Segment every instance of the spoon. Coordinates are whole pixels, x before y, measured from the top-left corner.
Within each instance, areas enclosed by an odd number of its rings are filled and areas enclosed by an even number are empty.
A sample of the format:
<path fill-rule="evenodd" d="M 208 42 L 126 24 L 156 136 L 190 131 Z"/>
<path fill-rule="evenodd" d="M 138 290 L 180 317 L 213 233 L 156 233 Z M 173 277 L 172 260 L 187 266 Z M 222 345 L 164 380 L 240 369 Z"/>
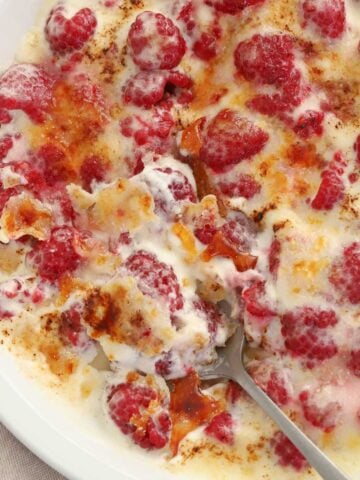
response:
<path fill-rule="evenodd" d="M 298 427 L 269 397 L 262 389 L 258 387 L 250 375 L 248 374 L 244 365 L 244 350 L 247 342 L 242 325 L 236 331 L 227 344 L 225 348 L 219 349 L 219 361 L 214 365 L 199 371 L 200 378 L 205 380 L 221 378 L 228 378 L 238 383 L 259 405 L 272 419 L 303 455 L 311 466 L 317 471 L 324 480 L 350 480 L 336 466 Z"/>

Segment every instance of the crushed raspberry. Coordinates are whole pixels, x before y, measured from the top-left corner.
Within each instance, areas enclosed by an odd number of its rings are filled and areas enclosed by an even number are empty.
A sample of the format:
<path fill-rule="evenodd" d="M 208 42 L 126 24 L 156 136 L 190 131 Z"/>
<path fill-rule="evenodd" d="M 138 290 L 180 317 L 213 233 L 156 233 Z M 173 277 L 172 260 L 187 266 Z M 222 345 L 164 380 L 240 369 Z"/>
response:
<path fill-rule="evenodd" d="M 184 74 L 177 72 L 149 71 L 141 71 L 133 77 L 129 79 L 124 88 L 123 96 L 125 103 L 132 103 L 138 106 L 148 108 L 159 103 L 164 97 L 166 92 L 170 93 L 172 89 L 187 89 L 192 86 L 192 82 L 190 78 Z"/>
<path fill-rule="evenodd" d="M 312 110 L 308 110 L 300 116 L 293 128 L 296 134 L 305 140 L 309 139 L 313 135 L 321 136 L 323 132 L 323 127 L 322 123 L 324 118 L 324 113 L 322 112 Z"/>
<path fill-rule="evenodd" d="M 226 398 L 229 403 L 233 405 L 234 404 L 242 397 L 245 395 L 245 391 L 242 388 L 238 383 L 231 380 L 229 380 L 226 390 Z"/>
<path fill-rule="evenodd" d="M 272 242 L 270 247 L 268 261 L 269 259 L 269 270 L 270 272 L 273 276 L 275 278 L 277 277 L 277 273 L 280 265 L 281 243 L 278 239 L 274 239 Z"/>
<path fill-rule="evenodd" d="M 303 411 L 305 419 L 314 426 L 328 433 L 332 431 L 336 426 L 341 409 L 341 407 L 339 403 L 335 401 L 330 401 L 325 404 L 321 400 L 321 406 L 317 406 L 317 395 L 315 394 L 311 395 L 308 390 L 305 390 L 300 393 L 299 398 Z"/>
<path fill-rule="evenodd" d="M 54 52 L 62 54 L 81 49 L 92 36 L 94 35 L 97 24 L 96 18 L 92 10 L 88 8 L 84 8 L 80 10 L 71 18 L 66 18 L 66 12 L 64 7 L 60 4 L 51 11 L 46 24 L 45 31 L 46 38 L 49 43 L 51 48 Z"/>
<path fill-rule="evenodd" d="M 356 160 L 358 165 L 360 165 L 360 134 L 359 134 L 354 145 L 354 150 L 356 154 Z"/>
<path fill-rule="evenodd" d="M 218 113 L 209 123 L 203 135 L 203 143 L 200 152 L 200 159 L 215 171 L 220 172 L 225 170 L 243 160 L 250 158 L 261 151 L 267 142 L 269 138 L 268 134 L 254 124 L 249 120 L 240 116 L 237 112 L 227 109 Z"/>
<path fill-rule="evenodd" d="M 249 200 L 259 193 L 261 189 L 261 185 L 256 181 L 252 175 L 246 174 L 239 174 L 235 182 L 219 182 L 218 186 L 221 192 L 225 195 L 231 198 L 238 197 L 243 197 Z"/>
<path fill-rule="evenodd" d="M 277 431 L 271 440 L 271 444 L 275 453 L 279 458 L 279 464 L 285 467 L 290 466 L 296 470 L 296 471 L 300 471 L 306 468 L 308 464 L 305 458 L 301 453 L 292 443 L 282 432 Z"/>
<path fill-rule="evenodd" d="M 180 287 L 175 273 L 172 267 L 158 260 L 152 253 L 141 250 L 136 252 L 127 259 L 125 266 L 129 272 L 137 278 L 139 288 L 144 294 L 152 297 L 156 295 L 162 298 L 168 305 L 171 313 L 181 309 L 184 304 L 184 300 L 180 291 Z"/>
<path fill-rule="evenodd" d="M 230 445 L 234 443 L 234 422 L 232 417 L 230 413 L 226 412 L 222 412 L 214 417 L 205 429 L 205 433 L 209 436 L 214 438 L 220 442 L 226 444 Z"/>
<path fill-rule="evenodd" d="M 220 230 L 222 233 L 225 240 L 233 246 L 240 252 L 248 252 L 250 249 L 250 238 L 249 227 L 245 220 L 244 223 L 240 217 L 237 219 L 230 220 L 221 226 Z"/>
<path fill-rule="evenodd" d="M 345 5 L 344 0 L 305 0 L 302 5 L 303 13 L 305 20 L 314 23 L 319 29 L 322 35 L 334 39 L 340 37 L 343 33 L 345 29 L 346 18 L 345 17 Z"/>
<path fill-rule="evenodd" d="M 277 370 L 273 367 L 265 362 L 250 368 L 251 374 L 259 387 L 263 389 L 272 400 L 278 405 L 283 406 L 288 404 L 291 398 L 288 386 L 289 383 L 285 375 L 281 370 Z"/>
<path fill-rule="evenodd" d="M 73 228 L 65 227 L 57 227 L 53 229 L 49 240 L 38 243 L 29 255 L 29 259 L 37 268 L 39 275 L 44 279 L 54 283 L 60 279 L 66 273 L 74 272 L 80 264 L 81 258 L 76 251 L 74 246 L 75 242 L 75 234 Z"/>
<path fill-rule="evenodd" d="M 331 210 L 344 196 L 344 192 L 345 188 L 341 176 L 344 171 L 342 164 L 343 161 L 340 153 L 339 155 L 335 154 L 334 159 L 330 164 L 328 168 L 322 172 L 322 179 L 317 193 L 311 203 L 312 208 L 319 210 Z"/>
<path fill-rule="evenodd" d="M 334 261 L 329 277 L 330 282 L 335 288 L 343 301 L 347 301 L 352 304 L 356 304 L 360 303 L 360 290 L 358 287 L 360 283 L 360 243 L 355 243 L 355 242 L 344 248 L 343 253 L 341 258 Z"/>
<path fill-rule="evenodd" d="M 68 310 L 67 310 L 61 314 L 61 318 L 59 326 L 59 333 L 61 337 L 65 344 L 69 344 L 78 349 L 83 350 L 87 349 L 91 344 L 91 339 L 87 334 L 85 329 L 81 323 L 81 305 L 75 304 Z"/>
<path fill-rule="evenodd" d="M 334 311 L 330 310 L 322 310 L 310 307 L 306 307 L 284 314 L 281 318 L 281 323 L 282 327 L 281 332 L 284 338 L 286 348 L 295 356 L 303 357 L 307 359 L 307 366 L 312 367 L 314 361 L 322 361 L 333 357 L 338 351 L 337 347 L 330 335 L 328 331 L 337 324 L 338 320 Z"/>
<path fill-rule="evenodd" d="M 211 303 L 202 299 L 199 299 L 194 302 L 195 309 L 203 315 L 205 315 L 208 327 L 208 330 L 213 339 L 215 337 L 219 327 L 224 325 L 224 318 L 214 304 Z"/>
<path fill-rule="evenodd" d="M 205 3 L 213 7 L 217 10 L 221 12 L 234 15 L 241 12 L 248 7 L 262 4 L 266 0 L 206 0 Z"/>
<path fill-rule="evenodd" d="M 195 229 L 194 233 L 197 239 L 201 241 L 203 244 L 208 245 L 210 244 L 217 230 L 216 226 L 212 224 L 206 224 L 200 228 Z"/>
<path fill-rule="evenodd" d="M 263 35 L 257 34 L 247 40 L 240 42 L 235 51 L 234 57 L 237 70 L 241 74 L 249 81 L 254 81 L 263 84 L 267 84 L 279 86 L 287 82 L 294 67 L 293 39 L 288 35 L 274 34 Z"/>
<path fill-rule="evenodd" d="M 42 121 L 52 99 L 52 89 L 54 84 L 54 80 L 43 68 L 30 64 L 17 64 L 12 66 L 0 76 L 0 109 L 21 110 L 28 114 L 31 119 L 36 122 Z"/>
<path fill-rule="evenodd" d="M 95 155 L 90 156 L 85 158 L 80 168 L 80 176 L 84 187 L 87 191 L 91 191 L 91 186 L 93 181 L 100 182 L 104 180 L 106 174 L 106 170 L 104 165 L 99 157 Z"/>
<path fill-rule="evenodd" d="M 217 37 L 211 33 L 203 32 L 193 46 L 193 51 L 196 56 L 204 61 L 208 61 L 213 58 L 217 55 Z"/>
<path fill-rule="evenodd" d="M 180 62 L 186 50 L 186 44 L 179 30 L 170 19 L 159 13 L 145 11 L 137 16 L 135 22 L 131 25 L 128 37 L 129 52 L 134 62 L 143 70 L 169 70 L 176 67 Z"/>
<path fill-rule="evenodd" d="M 347 364 L 348 367 L 351 371 L 356 377 L 360 377 L 360 349 L 355 349 L 350 351 L 350 358 Z"/>
<path fill-rule="evenodd" d="M 1 138 L 0 139 L 0 161 L 4 160 L 9 152 L 12 148 L 14 144 L 12 137 L 10 135 L 6 135 Z"/>
<path fill-rule="evenodd" d="M 124 383 L 113 388 L 108 398 L 108 407 L 110 415 L 115 424 L 119 427 L 123 434 L 130 435 L 136 444 L 145 449 L 161 449 L 167 444 L 169 431 L 171 426 L 169 415 L 164 409 L 150 416 L 150 408 L 152 403 L 158 401 L 158 395 L 156 391 L 148 387 Z"/>
<path fill-rule="evenodd" d="M 245 303 L 245 307 L 248 313 L 257 317 L 264 317 L 273 316 L 276 314 L 269 304 L 269 302 L 266 298 L 265 293 L 265 282 L 255 282 L 253 285 L 246 289 L 242 293 L 242 297 Z"/>
<path fill-rule="evenodd" d="M 4 109 L 0 109 L 0 125 L 3 125 L 8 124 L 12 121 L 12 117 L 8 111 Z"/>

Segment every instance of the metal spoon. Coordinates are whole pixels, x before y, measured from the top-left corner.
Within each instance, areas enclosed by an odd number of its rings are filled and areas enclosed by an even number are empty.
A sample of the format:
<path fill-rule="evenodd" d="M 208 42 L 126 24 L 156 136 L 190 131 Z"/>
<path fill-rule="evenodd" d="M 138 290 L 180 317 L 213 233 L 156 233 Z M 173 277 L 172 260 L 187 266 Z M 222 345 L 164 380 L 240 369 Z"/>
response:
<path fill-rule="evenodd" d="M 279 407 L 273 402 L 263 390 L 258 387 L 246 370 L 244 364 L 244 351 L 246 344 L 246 340 L 243 327 L 239 327 L 229 341 L 224 349 L 219 349 L 219 359 L 218 363 L 199 372 L 200 379 L 206 379 L 227 378 L 236 381 L 259 405 L 272 419 L 303 455 L 309 463 L 320 475 L 325 480 L 349 480 L 323 452 L 301 431 Z"/>

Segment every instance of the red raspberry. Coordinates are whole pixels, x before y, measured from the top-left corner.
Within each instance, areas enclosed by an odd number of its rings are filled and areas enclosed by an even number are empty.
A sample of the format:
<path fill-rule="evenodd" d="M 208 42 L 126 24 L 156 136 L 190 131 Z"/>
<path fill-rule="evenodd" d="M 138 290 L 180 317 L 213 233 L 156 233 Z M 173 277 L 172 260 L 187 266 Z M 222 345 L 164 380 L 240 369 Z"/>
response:
<path fill-rule="evenodd" d="M 0 139 L 0 161 L 4 160 L 9 152 L 12 148 L 14 143 L 12 138 L 10 135 L 6 135 L 1 138 Z"/>
<path fill-rule="evenodd" d="M 232 405 L 236 403 L 239 399 L 245 395 L 245 392 L 239 384 L 231 380 L 229 380 L 226 390 L 226 398 L 228 402 Z"/>
<path fill-rule="evenodd" d="M 165 70 L 169 70 L 176 67 L 180 62 L 186 51 L 186 44 L 179 30 L 170 19 L 159 13 L 145 11 L 137 16 L 135 22 L 131 25 L 128 37 L 129 52 L 134 62 L 143 70 L 155 70 L 160 69 Z"/>
<path fill-rule="evenodd" d="M 243 11 L 247 7 L 256 5 L 264 3 L 265 0 L 206 0 L 205 3 L 209 5 L 214 7 L 215 9 L 224 13 L 231 14 L 236 14 Z"/>
<path fill-rule="evenodd" d="M 210 244 L 217 230 L 216 226 L 210 224 L 206 224 L 200 228 L 195 229 L 194 233 L 196 237 L 199 240 L 204 244 L 206 245 Z"/>
<path fill-rule="evenodd" d="M 336 354 L 338 350 L 336 345 L 326 329 L 332 327 L 337 324 L 338 320 L 335 313 L 331 310 L 322 310 L 309 307 L 304 307 L 285 314 L 281 318 L 281 323 L 282 327 L 281 332 L 284 338 L 286 347 L 294 356 L 298 356 L 306 358 L 308 367 L 312 367 L 315 361 L 321 361 L 331 358 Z"/>
<path fill-rule="evenodd" d="M 73 17 L 69 19 L 65 16 L 66 12 L 64 7 L 60 4 L 51 11 L 46 23 L 45 32 L 46 39 L 49 43 L 51 48 L 54 52 L 62 54 L 81 49 L 94 34 L 97 26 L 97 20 L 92 10 L 88 8 L 84 8 L 78 11 Z"/>
<path fill-rule="evenodd" d="M 72 171 L 69 171 L 66 167 L 66 156 L 64 150 L 56 145 L 49 143 L 45 143 L 38 151 L 38 155 L 39 159 L 43 162 L 43 171 L 45 179 L 48 185 L 54 185 L 59 182 L 64 182 L 68 180 L 72 173 Z"/>
<path fill-rule="evenodd" d="M 38 243 L 28 257 L 37 268 L 39 275 L 44 279 L 54 283 L 60 279 L 66 273 L 74 272 L 81 263 L 81 258 L 76 251 L 74 247 L 75 239 L 74 229 L 65 226 L 63 227 L 57 227 L 53 229 L 49 240 Z"/>
<path fill-rule="evenodd" d="M 325 404 L 322 400 L 321 396 L 321 392 L 310 395 L 309 390 L 305 390 L 300 393 L 299 398 L 303 411 L 305 419 L 315 427 L 320 429 L 328 433 L 334 429 L 338 420 L 341 409 L 341 407 L 339 403 L 335 401 L 331 401 Z M 317 406 L 318 401 L 322 406 Z"/>
<path fill-rule="evenodd" d="M 269 270 L 270 272 L 273 276 L 275 278 L 277 277 L 277 273 L 280 265 L 281 243 L 278 239 L 274 239 L 271 244 L 269 254 Z"/>
<path fill-rule="evenodd" d="M 261 185 L 256 181 L 252 175 L 239 173 L 235 182 L 219 182 L 218 186 L 221 192 L 225 195 L 231 198 L 238 197 L 243 197 L 249 200 L 259 193 L 261 189 Z"/>
<path fill-rule="evenodd" d="M 213 58 L 217 55 L 217 37 L 210 33 L 203 32 L 193 45 L 193 51 L 196 56 L 204 61 L 208 61 Z"/>
<path fill-rule="evenodd" d="M 92 344 L 92 340 L 90 338 L 87 334 L 86 330 L 81 323 L 82 308 L 80 304 L 74 304 L 70 309 L 62 313 L 59 328 L 59 332 L 61 337 L 65 344 L 68 343 L 74 347 L 80 350 L 86 350 Z"/>
<path fill-rule="evenodd" d="M 125 435 L 131 435 L 135 443 L 145 449 L 161 449 L 168 443 L 168 435 L 171 425 L 169 416 L 165 410 L 160 411 L 160 413 L 150 416 L 150 405 L 159 399 L 156 391 L 147 387 L 124 383 L 113 388 L 108 398 L 108 407 L 111 418 Z M 139 419 L 142 420 L 140 425 Z"/>
<path fill-rule="evenodd" d="M 225 322 L 223 315 L 219 311 L 214 304 L 204 300 L 200 299 L 194 302 L 194 306 L 196 310 L 205 316 L 207 323 L 209 332 L 213 340 L 214 339 L 218 330 L 219 326 L 224 326 Z"/>
<path fill-rule="evenodd" d="M 194 15 L 194 7 L 193 2 L 194 1 L 190 0 L 184 4 L 182 0 L 179 0 L 181 1 L 175 3 L 175 11 L 178 10 L 176 7 L 179 2 L 181 8 L 179 14 L 178 12 L 177 20 L 183 22 L 188 33 L 191 34 L 195 27 L 196 27 L 196 23 Z"/>
<path fill-rule="evenodd" d="M 330 282 L 336 289 L 340 296 L 341 300 L 350 302 L 352 304 L 360 304 L 360 290 L 358 287 L 360 283 L 360 243 L 355 243 L 355 242 L 344 248 L 342 256 L 333 263 L 329 277 Z"/>
<path fill-rule="evenodd" d="M 289 382 L 285 374 L 280 370 L 275 369 L 272 365 L 265 361 L 262 363 L 258 362 L 254 367 L 250 368 L 251 374 L 258 386 L 263 389 L 272 400 L 277 404 L 281 406 L 287 405 L 290 401 Z"/>
<path fill-rule="evenodd" d="M 282 432 L 278 431 L 271 440 L 271 444 L 273 448 L 275 453 L 279 458 L 279 464 L 285 467 L 290 466 L 299 472 L 309 466 L 305 458 L 301 453 L 292 443 Z"/>
<path fill-rule="evenodd" d="M 138 286 L 143 293 L 152 297 L 158 296 L 164 300 L 168 305 L 171 312 L 174 312 L 183 308 L 184 300 L 180 291 L 180 287 L 175 273 L 172 267 L 158 260 L 152 253 L 141 250 L 136 252 L 127 259 L 125 266 L 130 273 L 135 276 L 138 282 Z"/>
<path fill-rule="evenodd" d="M 21 189 L 18 187 L 13 187 L 5 189 L 0 188 L 0 216 L 8 200 L 13 196 L 17 195 L 21 193 Z"/>
<path fill-rule="evenodd" d="M 95 155 L 90 156 L 85 158 L 80 168 L 80 176 L 83 183 L 83 187 L 88 191 L 92 191 L 91 186 L 93 181 L 100 182 L 104 180 L 106 175 L 106 170 L 104 165 L 99 157 Z"/>
<path fill-rule="evenodd" d="M 27 184 L 27 188 L 33 192 L 37 196 L 41 191 L 47 187 L 45 179 L 41 170 L 39 166 L 37 166 L 35 162 L 33 163 L 28 162 L 24 161 L 25 162 L 17 162 L 12 165 L 13 170 L 17 173 L 21 175 L 26 178 Z"/>
<path fill-rule="evenodd" d="M 350 358 L 347 364 L 348 367 L 351 371 L 356 377 L 360 377 L 360 349 L 355 349 L 350 352 Z"/>
<path fill-rule="evenodd" d="M 242 297 L 245 303 L 245 307 L 248 313 L 257 317 L 262 317 L 260 318 L 276 315 L 275 311 L 271 308 L 268 301 L 265 296 L 265 282 L 257 282 L 242 292 Z"/>
<path fill-rule="evenodd" d="M 247 40 L 243 41 L 238 44 L 234 54 L 235 64 L 238 72 L 244 76 L 247 81 L 254 81 L 263 84 L 273 84 L 279 86 L 288 80 L 294 67 L 293 39 L 288 35 L 274 34 L 263 35 L 257 34 Z"/>
<path fill-rule="evenodd" d="M 250 243 L 251 237 L 249 229 L 249 225 L 246 224 L 246 222 L 242 222 L 240 218 L 236 220 L 230 220 L 221 227 L 221 231 L 226 241 L 229 243 L 239 251 L 242 252 L 248 252 L 250 249 Z"/>
<path fill-rule="evenodd" d="M 172 355 L 170 351 L 163 354 L 161 359 L 158 360 L 155 364 L 155 370 L 157 374 L 163 377 L 167 377 L 171 374 L 173 361 L 172 360 Z"/>
<path fill-rule="evenodd" d="M 356 160 L 358 165 L 360 165 L 360 134 L 359 134 L 354 145 L 354 149 L 356 153 Z"/>
<path fill-rule="evenodd" d="M 232 417 L 230 413 L 226 412 L 222 412 L 214 417 L 205 429 L 205 433 L 209 436 L 214 438 L 220 442 L 225 444 L 232 445 L 234 442 L 234 422 Z"/>
<path fill-rule="evenodd" d="M 312 22 L 318 27 L 322 35 L 334 39 L 340 37 L 343 33 L 345 29 L 346 18 L 345 17 L 345 5 L 344 0 L 304 0 L 302 6 L 305 20 Z"/>
<path fill-rule="evenodd" d="M 50 204 L 52 209 L 58 225 L 72 223 L 76 216 L 69 196 L 65 186 L 58 183 L 55 187 L 43 187 L 40 192 L 38 192 L 40 199 L 44 202 Z"/>
<path fill-rule="evenodd" d="M 182 172 L 167 167 L 165 168 L 160 168 L 154 169 L 157 171 L 169 176 L 169 180 L 172 180 L 168 183 L 168 187 L 175 200 L 179 201 L 183 201 L 196 202 L 196 195 L 193 188 L 188 179 Z"/>
<path fill-rule="evenodd" d="M 323 128 L 322 124 L 324 117 L 324 113 L 322 112 L 312 110 L 308 110 L 299 117 L 296 123 L 293 128 L 296 134 L 300 137 L 305 140 L 309 139 L 313 135 L 321 136 L 323 132 Z"/>
<path fill-rule="evenodd" d="M 335 205 L 338 202 L 343 198 L 345 188 L 342 180 L 338 173 L 329 169 L 322 172 L 322 179 L 317 193 L 311 203 L 312 208 L 319 210 L 331 210 Z"/>
<path fill-rule="evenodd" d="M 170 90 L 172 88 L 189 88 L 193 85 L 191 79 L 185 75 L 179 72 L 146 71 L 142 71 L 133 77 L 129 79 L 124 88 L 123 98 L 126 103 L 132 103 L 140 107 L 150 108 L 153 105 L 155 105 L 161 101 L 164 97 L 166 89 Z"/>
<path fill-rule="evenodd" d="M 200 159 L 215 171 L 218 172 L 224 171 L 233 165 L 250 158 L 261 151 L 269 139 L 269 135 L 246 118 L 240 116 L 237 112 L 226 109 L 218 113 L 209 123 L 204 133 L 202 146 L 200 152 Z"/>
<path fill-rule="evenodd" d="M 0 109 L 4 108 L 11 110 L 23 110 L 34 122 L 42 121 L 52 99 L 52 89 L 54 84 L 54 80 L 43 68 L 30 64 L 17 64 L 12 66 L 0 76 Z"/>
<path fill-rule="evenodd" d="M 0 126 L 6 124 L 10 123 L 12 121 L 12 117 L 8 111 L 4 109 L 0 109 Z"/>

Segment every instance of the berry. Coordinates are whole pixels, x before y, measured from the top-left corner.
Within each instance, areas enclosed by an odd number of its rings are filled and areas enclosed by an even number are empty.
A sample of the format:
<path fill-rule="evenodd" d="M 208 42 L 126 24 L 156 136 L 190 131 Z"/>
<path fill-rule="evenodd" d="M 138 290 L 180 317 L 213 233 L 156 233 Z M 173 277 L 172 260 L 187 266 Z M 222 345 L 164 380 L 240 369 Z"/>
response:
<path fill-rule="evenodd" d="M 323 132 L 323 128 L 322 124 L 324 117 L 324 113 L 322 112 L 312 110 L 308 110 L 300 116 L 297 121 L 293 128 L 296 134 L 300 137 L 305 140 L 309 139 L 313 135 L 321 136 Z"/>
<path fill-rule="evenodd" d="M 360 303 L 360 290 L 358 286 L 360 283 L 360 243 L 355 242 L 344 248 L 342 257 L 334 261 L 329 277 L 329 281 L 335 288 L 341 299 L 355 305 Z"/>
<path fill-rule="evenodd" d="M 215 35 L 209 33 L 203 32 L 193 45 L 193 51 L 196 56 L 204 61 L 208 61 L 216 56 L 217 52 L 217 39 Z"/>
<path fill-rule="evenodd" d="M 338 321 L 335 313 L 331 310 L 322 310 L 311 307 L 304 307 L 285 314 L 281 318 L 281 323 L 282 327 L 281 332 L 285 342 L 285 347 L 295 356 L 304 357 L 307 361 L 307 366 L 312 367 L 314 361 L 322 361 L 333 357 L 338 351 L 337 347 L 333 340 L 328 333 L 328 329 L 335 326 Z"/>
<path fill-rule="evenodd" d="M 321 406 L 317 405 L 318 398 L 316 397 L 322 394 L 317 395 L 316 393 L 311 395 L 308 390 L 305 390 L 300 393 L 299 398 L 303 411 L 306 420 L 315 427 L 320 429 L 328 433 L 332 431 L 336 426 L 341 408 L 340 404 L 335 401 L 331 401 L 325 404 L 320 397 L 319 402 Z"/>
<path fill-rule="evenodd" d="M 49 43 L 51 48 L 54 52 L 62 54 L 81 49 L 95 33 L 97 22 L 96 18 L 92 10 L 88 8 L 84 8 L 80 10 L 70 19 L 66 18 L 65 13 L 65 8 L 60 4 L 51 11 L 46 23 L 45 32 L 46 39 Z"/>
<path fill-rule="evenodd" d="M 38 155 L 39 159 L 43 162 L 43 173 L 47 184 L 52 186 L 59 182 L 64 182 L 70 180 L 72 174 L 72 170 L 68 169 L 66 163 L 66 157 L 64 149 L 54 144 L 46 143 L 38 149 Z"/>
<path fill-rule="evenodd" d="M 45 113 L 52 99 L 52 89 L 54 84 L 54 80 L 43 68 L 30 64 L 17 64 L 12 66 L 0 76 L 0 109 L 21 110 L 28 114 L 31 119 L 36 122 L 43 121 Z"/>
<path fill-rule="evenodd" d="M 10 135 L 6 135 L 1 138 L 0 139 L 0 161 L 4 160 L 9 152 L 12 148 L 14 144 L 13 141 L 12 137 Z"/>
<path fill-rule="evenodd" d="M 242 388 L 238 383 L 231 380 L 229 380 L 226 390 L 226 398 L 229 403 L 233 405 L 234 404 L 243 396 L 244 396 L 245 392 Z"/>
<path fill-rule="evenodd" d="M 281 243 L 278 239 L 274 239 L 272 242 L 270 247 L 268 260 L 269 262 L 269 270 L 270 272 L 273 276 L 275 278 L 277 277 L 277 273 L 280 265 Z"/>
<path fill-rule="evenodd" d="M 10 123 L 12 121 L 12 117 L 8 111 L 4 109 L 0 109 L 0 126 L 3 125 Z"/>
<path fill-rule="evenodd" d="M 247 7 L 255 5 L 261 4 L 266 0 L 206 0 L 206 4 L 213 6 L 217 10 L 221 12 L 234 15 L 243 11 Z"/>
<path fill-rule="evenodd" d="M 146 295 L 153 297 L 154 295 L 160 297 L 168 305 L 171 313 L 181 309 L 184 304 L 184 300 L 180 291 L 180 287 L 175 273 L 172 267 L 158 260 L 152 253 L 141 250 L 136 252 L 128 258 L 125 264 L 126 269 L 137 278 L 139 289 Z"/>
<path fill-rule="evenodd" d="M 59 327 L 59 333 L 64 343 L 67 344 L 67 343 L 78 349 L 83 350 L 87 349 L 91 344 L 91 339 L 87 334 L 86 330 L 81 323 L 81 306 L 78 304 L 74 304 L 70 309 L 63 312 L 61 316 Z"/>
<path fill-rule="evenodd" d="M 60 279 L 66 273 L 74 272 L 81 263 L 81 258 L 74 248 L 75 238 L 74 228 L 65 227 L 57 227 L 53 229 L 49 240 L 38 243 L 29 255 L 29 259 L 37 268 L 39 274 L 43 279 L 54 283 Z"/>
<path fill-rule="evenodd" d="M 91 191 L 91 186 L 93 181 L 97 182 L 101 182 L 105 179 L 106 171 L 105 167 L 100 158 L 96 155 L 92 155 L 85 158 L 80 168 L 80 176 L 84 187 L 87 191 Z"/>
<path fill-rule="evenodd" d="M 12 187 L 10 188 L 4 189 L 0 188 L 0 216 L 8 200 L 13 196 L 17 195 L 22 191 L 17 187 Z"/>
<path fill-rule="evenodd" d="M 171 358 L 171 352 L 167 352 L 163 354 L 161 359 L 157 360 L 155 364 L 155 370 L 157 374 L 163 377 L 167 377 L 171 374 L 172 366 L 173 362 Z"/>
<path fill-rule="evenodd" d="M 267 84 L 280 86 L 289 79 L 292 70 L 294 66 L 293 39 L 288 35 L 274 34 L 263 35 L 257 34 L 247 40 L 240 42 L 237 47 L 234 55 L 235 65 L 239 73 L 243 75 L 246 80 L 250 81 L 254 81 L 261 84 Z"/>
<path fill-rule="evenodd" d="M 142 71 L 129 79 L 124 88 L 123 98 L 126 103 L 131 103 L 140 107 L 150 108 L 153 105 L 155 105 L 161 101 L 164 97 L 166 89 L 170 90 L 172 88 L 190 88 L 192 84 L 191 79 L 185 75 L 179 72 L 147 71 Z"/>
<path fill-rule="evenodd" d="M 276 315 L 276 314 L 269 304 L 269 303 L 265 296 L 265 283 L 258 281 L 248 288 L 242 292 L 242 297 L 245 303 L 245 307 L 247 312 L 254 316 L 262 318 Z"/>
<path fill-rule="evenodd" d="M 345 29 L 346 18 L 345 17 L 345 5 L 344 0 L 305 0 L 302 5 L 303 13 L 305 20 L 314 23 L 318 28 L 323 36 L 333 39 L 340 37 L 343 33 Z"/>
<path fill-rule="evenodd" d="M 222 412 L 214 417 L 205 429 L 205 433 L 209 436 L 214 438 L 220 442 L 226 444 L 230 445 L 234 443 L 234 422 L 232 417 L 230 413 L 226 412 Z"/>
<path fill-rule="evenodd" d="M 343 198 L 345 188 L 342 180 L 339 175 L 335 172 L 330 170 L 325 170 L 322 174 L 322 179 L 318 191 L 315 196 L 311 203 L 312 208 L 319 210 L 331 210 L 335 205 L 338 202 Z"/>
<path fill-rule="evenodd" d="M 300 471 L 304 469 L 308 466 L 307 462 L 305 458 L 301 453 L 292 443 L 282 432 L 277 431 L 271 440 L 271 444 L 275 453 L 279 458 L 279 464 L 285 467 L 290 466 L 296 470 Z"/>
<path fill-rule="evenodd" d="M 289 382 L 285 373 L 281 369 L 276 369 L 268 362 L 265 361 L 261 363 L 259 362 L 250 369 L 251 374 L 258 386 L 263 389 L 272 400 L 278 405 L 283 406 L 288 404 L 290 400 Z"/>
<path fill-rule="evenodd" d="M 252 198 L 261 191 L 261 185 L 256 181 L 252 175 L 246 174 L 239 174 L 235 182 L 219 182 L 218 186 L 221 192 L 225 195 L 231 198 L 238 197 L 242 197 L 248 200 Z"/>
<path fill-rule="evenodd" d="M 207 165 L 217 172 L 221 172 L 238 163 L 253 156 L 261 151 L 269 139 L 269 135 L 246 118 L 240 116 L 237 112 L 227 109 L 218 113 L 209 123 L 203 135 L 203 143 L 200 152 L 200 159 Z"/>
<path fill-rule="evenodd" d="M 179 30 L 170 19 L 159 13 L 145 11 L 137 16 L 135 22 L 131 25 L 128 37 L 128 42 L 129 52 L 134 62 L 143 70 L 169 70 L 176 67 L 180 62 L 186 50 L 186 44 Z"/>
<path fill-rule="evenodd" d="M 249 227 L 245 222 L 241 222 L 240 218 L 236 220 L 229 220 L 227 223 L 223 224 L 220 230 L 222 233 L 225 240 L 233 246 L 240 252 L 246 252 L 250 250 L 250 240 Z"/>
<path fill-rule="evenodd" d="M 214 339 L 218 330 L 219 326 L 223 326 L 225 322 L 224 318 L 213 303 L 200 299 L 194 302 L 194 306 L 196 310 L 204 316 L 205 316 L 207 323 L 209 332 L 212 338 Z"/>
<path fill-rule="evenodd" d="M 354 145 L 354 149 L 356 153 L 356 161 L 359 166 L 360 164 L 360 134 L 359 134 Z"/>
<path fill-rule="evenodd" d="M 211 224 L 206 224 L 200 228 L 196 228 L 194 232 L 195 235 L 203 244 L 208 245 L 210 244 L 217 230 L 216 226 Z"/>
<path fill-rule="evenodd" d="M 356 377 L 360 377 L 360 349 L 355 349 L 350 351 L 350 358 L 347 363 L 347 366 Z"/>
<path fill-rule="evenodd" d="M 57 184 L 56 186 L 50 187 L 42 187 L 40 192 L 37 192 L 39 197 L 42 201 L 51 205 L 52 210 L 55 217 L 58 225 L 72 223 L 76 216 L 69 195 L 65 186 L 61 184 Z"/>

